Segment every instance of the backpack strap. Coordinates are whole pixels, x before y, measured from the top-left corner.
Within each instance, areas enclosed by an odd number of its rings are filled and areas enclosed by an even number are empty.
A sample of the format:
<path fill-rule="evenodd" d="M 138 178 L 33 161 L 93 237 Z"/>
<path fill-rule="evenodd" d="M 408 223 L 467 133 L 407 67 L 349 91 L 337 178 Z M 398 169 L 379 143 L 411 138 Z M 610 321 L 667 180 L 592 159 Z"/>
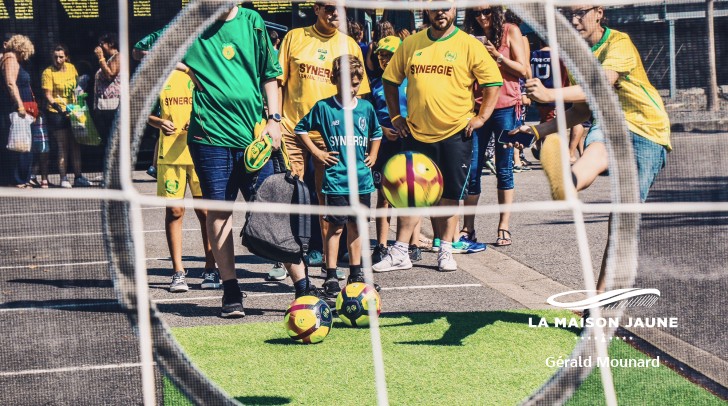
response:
<path fill-rule="evenodd" d="M 301 244 L 302 254 L 308 251 L 310 238 L 311 238 L 311 218 L 312 216 L 304 214 L 297 215 L 296 234 L 298 237 Z M 295 187 L 295 192 L 294 190 L 298 205 L 310 205 L 310 195 L 307 189 L 301 180 L 296 176 L 291 176 L 289 171 L 286 175 L 288 177 L 292 177 Z"/>

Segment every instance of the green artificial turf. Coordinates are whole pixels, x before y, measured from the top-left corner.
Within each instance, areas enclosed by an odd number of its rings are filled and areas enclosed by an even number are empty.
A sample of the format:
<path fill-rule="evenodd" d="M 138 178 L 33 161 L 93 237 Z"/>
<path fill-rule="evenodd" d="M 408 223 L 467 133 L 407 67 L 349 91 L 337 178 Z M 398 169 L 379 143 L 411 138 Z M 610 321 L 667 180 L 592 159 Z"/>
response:
<path fill-rule="evenodd" d="M 616 393 L 619 404 L 630 405 L 725 405 L 723 401 L 709 392 L 690 382 L 666 366 L 662 365 L 657 368 L 645 368 L 621 367 L 611 368 Z M 570 406 L 593 406 L 606 404 L 599 370 L 595 369 L 566 404 Z M 614 341 L 609 348 L 610 359 L 650 359 L 646 355 L 636 350 L 628 344 L 621 341 Z"/>
<path fill-rule="evenodd" d="M 541 317 L 573 317 L 572 313 L 560 311 L 501 311 L 503 312 L 387 314 L 380 318 L 382 343 L 389 402 L 394 405 L 505 405 L 518 404 L 544 383 L 557 370 L 545 364 L 546 357 L 567 357 L 576 344 L 577 329 L 529 327 L 529 316 L 535 325 Z M 206 375 L 233 397 L 245 404 L 274 405 L 290 404 L 311 405 L 376 405 L 376 396 L 369 330 L 349 328 L 337 320 L 331 333 L 322 343 L 313 345 L 296 344 L 288 338 L 282 323 L 244 323 L 227 326 L 210 326 L 172 329 L 174 335 L 191 359 Z M 667 367 L 645 369 L 614 369 L 620 404 L 646 404 L 645 400 L 658 399 L 657 404 L 712 404 L 717 398 L 682 378 Z M 590 376 L 571 401 L 571 405 L 590 405 L 604 403 L 600 380 L 598 371 Z M 614 342 L 610 350 L 613 357 L 642 358 L 647 357 L 623 343 Z M 165 382 L 165 405 L 176 405 L 180 395 L 170 382 Z"/>

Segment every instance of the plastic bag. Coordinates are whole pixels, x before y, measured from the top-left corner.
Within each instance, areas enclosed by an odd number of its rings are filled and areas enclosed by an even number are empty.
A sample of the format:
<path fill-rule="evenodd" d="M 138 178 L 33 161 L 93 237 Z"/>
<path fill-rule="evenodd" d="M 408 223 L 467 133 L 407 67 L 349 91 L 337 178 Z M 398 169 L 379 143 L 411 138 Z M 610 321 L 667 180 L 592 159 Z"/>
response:
<path fill-rule="evenodd" d="M 10 127 L 7 148 L 9 150 L 23 153 L 31 151 L 32 143 L 32 136 L 31 125 L 35 119 L 27 113 L 25 117 L 20 117 L 16 111 L 10 114 L 11 127 Z"/>
<path fill-rule="evenodd" d="M 78 99 L 78 104 L 71 104 L 67 105 L 67 109 L 70 114 L 70 118 L 72 131 L 76 140 L 79 144 L 86 145 L 96 146 L 101 144 L 101 139 L 95 126 L 93 123 L 90 112 L 85 102 L 86 94 L 82 94 Z"/>

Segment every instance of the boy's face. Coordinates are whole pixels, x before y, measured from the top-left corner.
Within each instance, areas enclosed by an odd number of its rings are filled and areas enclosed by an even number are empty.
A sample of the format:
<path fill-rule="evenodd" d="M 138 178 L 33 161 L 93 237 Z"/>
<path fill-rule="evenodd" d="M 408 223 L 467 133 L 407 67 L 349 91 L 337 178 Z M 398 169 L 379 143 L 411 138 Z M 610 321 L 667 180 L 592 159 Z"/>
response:
<path fill-rule="evenodd" d="M 356 76 L 352 76 L 350 84 L 351 86 L 351 99 L 355 98 L 358 93 L 360 85 L 361 85 L 362 79 Z M 337 94 L 341 94 L 343 86 L 340 79 L 336 79 Z"/>
<path fill-rule="evenodd" d="M 390 61 L 393 55 L 393 53 L 385 50 L 380 50 L 377 54 L 378 59 L 381 69 L 385 70 Z"/>

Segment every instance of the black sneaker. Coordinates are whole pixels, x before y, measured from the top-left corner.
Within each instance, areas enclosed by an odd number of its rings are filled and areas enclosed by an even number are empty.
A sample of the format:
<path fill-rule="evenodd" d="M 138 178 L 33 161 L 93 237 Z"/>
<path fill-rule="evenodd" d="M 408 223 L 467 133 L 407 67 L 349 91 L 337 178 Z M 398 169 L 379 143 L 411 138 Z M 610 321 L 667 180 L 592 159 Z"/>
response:
<path fill-rule="evenodd" d="M 322 286 L 322 290 L 325 296 L 329 298 L 336 298 L 341 291 L 338 279 L 336 278 L 332 278 L 325 280 Z"/>
<path fill-rule="evenodd" d="M 421 261 L 422 257 L 421 249 L 415 245 L 410 245 L 408 249 L 408 252 L 410 259 L 411 262 L 416 262 Z"/>
<path fill-rule="evenodd" d="M 241 296 L 233 298 L 229 298 L 225 295 L 223 295 L 222 302 L 222 306 L 221 317 L 226 318 L 239 318 L 245 316 L 243 305 L 243 301 L 246 294 L 241 291 Z"/>
<path fill-rule="evenodd" d="M 295 297 L 298 298 L 304 296 L 313 296 L 318 298 L 322 300 L 335 312 L 335 299 L 333 300 L 326 295 L 323 290 L 318 288 L 312 284 L 310 284 L 308 289 L 300 294 L 296 293 Z"/>
<path fill-rule="evenodd" d="M 219 289 L 221 285 L 220 280 L 220 275 L 218 269 L 208 268 L 203 272 L 202 277 L 203 280 L 201 284 L 201 289 Z"/>
<path fill-rule="evenodd" d="M 366 283 L 363 274 L 361 274 L 354 276 L 350 276 L 347 281 L 347 284 L 356 283 Z M 374 288 L 378 293 L 381 289 L 380 285 L 374 283 Z"/>
<path fill-rule="evenodd" d="M 381 262 L 383 258 L 387 255 L 388 251 L 386 246 L 382 244 L 380 244 L 375 247 L 374 247 L 372 255 L 372 264 L 375 264 Z"/>

